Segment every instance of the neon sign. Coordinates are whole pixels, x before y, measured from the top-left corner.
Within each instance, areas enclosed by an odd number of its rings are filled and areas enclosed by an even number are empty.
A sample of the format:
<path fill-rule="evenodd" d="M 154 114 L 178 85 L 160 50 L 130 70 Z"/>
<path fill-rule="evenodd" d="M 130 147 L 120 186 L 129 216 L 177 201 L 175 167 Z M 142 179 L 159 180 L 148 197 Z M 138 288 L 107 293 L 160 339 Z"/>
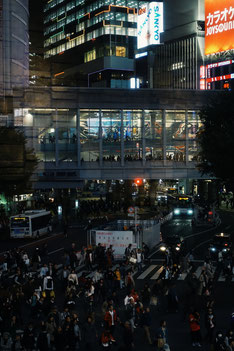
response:
<path fill-rule="evenodd" d="M 160 44 L 160 35 L 163 31 L 163 2 L 150 2 L 152 3 L 147 3 L 139 10 L 138 19 L 138 24 L 137 43 L 138 49 L 151 45 L 155 45 Z"/>

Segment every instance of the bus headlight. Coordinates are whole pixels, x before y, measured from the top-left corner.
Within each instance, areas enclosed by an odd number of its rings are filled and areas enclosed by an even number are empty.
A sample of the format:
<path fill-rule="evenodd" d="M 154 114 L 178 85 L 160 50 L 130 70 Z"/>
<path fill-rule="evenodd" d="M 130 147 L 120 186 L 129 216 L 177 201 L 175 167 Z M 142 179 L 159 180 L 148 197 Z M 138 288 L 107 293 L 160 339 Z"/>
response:
<path fill-rule="evenodd" d="M 175 215 L 179 215 L 180 214 L 180 210 L 179 209 L 175 209 L 174 212 Z"/>
<path fill-rule="evenodd" d="M 189 209 L 187 212 L 188 215 L 192 215 L 193 214 L 193 210 Z"/>

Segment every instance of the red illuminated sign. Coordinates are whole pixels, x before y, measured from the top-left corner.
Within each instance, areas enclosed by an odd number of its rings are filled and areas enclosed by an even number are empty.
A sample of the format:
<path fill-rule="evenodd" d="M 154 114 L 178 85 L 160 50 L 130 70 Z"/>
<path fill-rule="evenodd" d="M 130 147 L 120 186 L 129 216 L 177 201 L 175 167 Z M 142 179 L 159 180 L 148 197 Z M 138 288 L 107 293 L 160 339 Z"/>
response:
<path fill-rule="evenodd" d="M 229 50 L 234 49 L 234 39 L 233 41 L 234 33 L 234 5 L 233 0 L 205 0 L 205 55 L 209 55 L 211 54 Z"/>
<path fill-rule="evenodd" d="M 232 79 L 232 75 L 230 73 L 229 75 L 225 75 L 216 77 L 208 78 L 206 80 L 207 83 L 211 83 L 213 82 L 225 80 L 230 79 Z"/>

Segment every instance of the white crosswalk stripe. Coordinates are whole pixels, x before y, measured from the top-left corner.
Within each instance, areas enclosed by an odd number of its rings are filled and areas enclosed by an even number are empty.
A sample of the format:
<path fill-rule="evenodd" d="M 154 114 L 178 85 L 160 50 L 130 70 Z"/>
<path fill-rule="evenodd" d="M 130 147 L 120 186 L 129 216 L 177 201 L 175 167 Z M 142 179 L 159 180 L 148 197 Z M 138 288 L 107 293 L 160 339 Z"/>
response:
<path fill-rule="evenodd" d="M 200 277 L 203 267 L 204 266 L 200 266 L 196 269 L 195 273 L 198 279 Z"/>
<path fill-rule="evenodd" d="M 164 266 L 160 265 L 151 265 L 147 267 L 144 268 L 146 268 L 136 279 L 142 280 L 146 278 L 151 275 L 150 280 L 157 280 L 162 272 L 164 268 Z M 187 271 L 179 274 L 173 278 L 179 281 L 185 281 L 188 276 L 190 272 L 188 271 Z M 194 272 L 198 279 L 200 279 L 199 278 L 204 267 L 203 265 L 199 265 Z M 229 279 L 230 282 L 230 277 L 228 278 L 225 276 L 222 275 L 222 273 L 220 273 L 217 278 L 217 282 L 225 282 L 227 279 Z M 234 275 L 231 280 L 233 283 L 234 281 Z M 134 274 L 135 275 L 139 272 L 135 271 Z M 157 269 L 156 272 L 153 272 L 156 268 Z"/>
<path fill-rule="evenodd" d="M 186 276 L 187 278 L 188 273 L 186 272 L 184 272 L 179 275 L 178 280 L 181 280 L 179 281 L 185 280 Z"/>
<path fill-rule="evenodd" d="M 157 280 L 159 276 L 162 272 L 164 268 L 163 266 L 161 267 L 157 270 L 157 271 L 151 278 L 151 280 Z"/>
<path fill-rule="evenodd" d="M 141 280 L 146 278 L 148 274 L 149 275 L 157 266 L 158 265 L 150 265 L 140 276 L 139 275 L 137 279 L 140 279 Z"/>

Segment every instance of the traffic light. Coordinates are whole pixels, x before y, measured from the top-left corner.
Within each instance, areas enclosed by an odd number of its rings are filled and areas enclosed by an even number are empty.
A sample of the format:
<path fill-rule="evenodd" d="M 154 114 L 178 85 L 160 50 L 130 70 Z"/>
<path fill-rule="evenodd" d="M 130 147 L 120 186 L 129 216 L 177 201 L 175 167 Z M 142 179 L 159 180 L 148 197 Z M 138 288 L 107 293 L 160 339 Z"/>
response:
<path fill-rule="evenodd" d="M 143 183 L 142 179 L 138 178 L 134 180 L 134 184 L 137 186 L 141 186 Z"/>

